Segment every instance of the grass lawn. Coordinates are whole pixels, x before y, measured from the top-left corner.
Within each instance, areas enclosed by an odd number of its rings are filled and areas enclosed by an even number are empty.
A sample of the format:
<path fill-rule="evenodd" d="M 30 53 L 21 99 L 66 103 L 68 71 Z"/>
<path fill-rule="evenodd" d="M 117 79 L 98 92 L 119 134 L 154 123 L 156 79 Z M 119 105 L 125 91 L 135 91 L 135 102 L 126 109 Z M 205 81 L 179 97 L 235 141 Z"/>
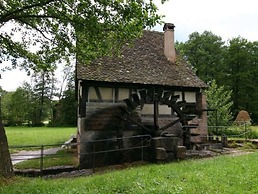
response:
<path fill-rule="evenodd" d="M 2 183 L 0 190 L 0 194 L 34 194 L 38 193 L 42 194 L 51 193 L 59 194 L 78 193 L 98 193 L 102 194 L 111 193 L 131 193 L 135 194 L 142 193 L 155 194 L 178 193 L 191 194 L 210 193 L 208 194 L 223 193 L 231 194 L 240 193 L 257 193 L 258 189 L 258 152 L 239 156 L 223 156 L 207 159 L 191 160 L 158 165 L 150 165 L 105 173 L 86 177 L 59 179 L 27 178 L 17 177 L 7 183 Z"/>
<path fill-rule="evenodd" d="M 57 166 L 72 166 L 77 167 L 78 165 L 77 153 L 76 150 L 62 149 L 63 150 L 59 150 L 55 155 L 45 156 L 43 160 L 43 168 L 45 168 Z M 15 169 L 40 169 L 40 159 L 38 158 L 36 159 L 31 159 L 14 165 Z"/>
<path fill-rule="evenodd" d="M 37 145 L 44 145 L 55 144 L 59 144 L 63 143 L 69 139 L 71 135 L 72 134 L 76 135 L 76 129 L 75 127 L 71 128 L 67 128 L 47 127 L 5 127 L 7 137 L 9 146 L 16 146 Z"/>
<path fill-rule="evenodd" d="M 39 150 L 41 145 L 50 145 L 61 144 L 54 146 L 44 146 L 44 149 L 47 149 L 51 147 L 58 147 L 70 138 L 71 134 L 76 134 L 76 128 L 61 128 L 54 127 L 56 128 L 50 127 L 7 127 L 5 128 L 10 148 L 10 152 L 13 153 L 17 152 L 21 150 Z M 43 164 L 44 168 L 53 166 L 70 165 L 76 166 L 77 164 L 74 159 L 75 157 L 75 153 L 67 152 L 67 150 L 61 150 L 55 155 L 44 157 Z M 20 169 L 34 168 L 39 169 L 40 167 L 40 159 L 30 159 L 32 160 L 25 161 L 15 165 L 15 168 Z M 29 146 L 27 147 L 18 147 L 20 146 Z M 14 148 L 13 146 L 18 146 Z"/>
<path fill-rule="evenodd" d="M 257 133 L 258 133 L 258 126 L 251 126 L 251 129 Z"/>

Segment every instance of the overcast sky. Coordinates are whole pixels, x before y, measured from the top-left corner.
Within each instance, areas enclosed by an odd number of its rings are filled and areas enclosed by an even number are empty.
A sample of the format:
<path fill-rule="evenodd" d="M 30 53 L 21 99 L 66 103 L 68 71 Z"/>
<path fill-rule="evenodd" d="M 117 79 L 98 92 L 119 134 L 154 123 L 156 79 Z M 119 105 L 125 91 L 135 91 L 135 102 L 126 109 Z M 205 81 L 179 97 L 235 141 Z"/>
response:
<path fill-rule="evenodd" d="M 217 35 L 222 37 L 224 41 L 226 41 L 235 37 L 240 36 L 247 39 L 251 41 L 258 41 L 258 1 L 256 0 L 196 0 L 170 0 L 162 5 L 159 3 L 157 4 L 160 10 L 159 12 L 163 15 L 165 15 L 164 22 L 172 23 L 176 26 L 175 31 L 175 39 L 179 41 L 185 42 L 190 34 L 196 31 L 201 33 L 206 30 L 210 31 Z M 154 30 L 162 31 L 162 26 L 157 26 Z"/>
<path fill-rule="evenodd" d="M 175 31 L 175 39 L 181 42 L 187 41 L 190 34 L 196 31 L 201 33 L 206 30 L 210 31 L 223 38 L 224 41 L 240 36 L 250 41 L 258 41 L 258 0 L 208 0 L 171 0 L 161 5 L 158 0 L 154 0 L 158 6 L 159 10 L 159 13 L 165 16 L 164 22 L 172 23 L 176 26 Z M 0 85 L 4 90 L 11 91 L 16 89 L 25 79 L 29 80 L 25 73 L 19 73 L 19 70 L 13 70 L 10 72 L 6 72 L 2 73 L 2 78 L 0 81 Z M 163 26 L 155 26 L 154 30 L 158 31 L 162 31 Z"/>

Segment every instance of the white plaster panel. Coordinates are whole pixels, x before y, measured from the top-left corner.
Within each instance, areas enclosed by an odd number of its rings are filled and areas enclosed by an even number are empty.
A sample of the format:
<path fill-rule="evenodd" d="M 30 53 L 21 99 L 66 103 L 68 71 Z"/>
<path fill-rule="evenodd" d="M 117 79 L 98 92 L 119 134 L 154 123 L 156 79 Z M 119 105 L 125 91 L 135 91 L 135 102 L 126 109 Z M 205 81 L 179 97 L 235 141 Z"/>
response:
<path fill-rule="evenodd" d="M 108 101 L 113 100 L 113 88 L 99 88 L 99 90 L 103 100 L 110 100 Z"/>
<path fill-rule="evenodd" d="M 159 105 L 159 114 L 162 115 L 171 115 L 171 108 L 170 108 L 166 105 Z"/>
<path fill-rule="evenodd" d="M 185 98 L 186 102 L 196 102 L 196 93 L 194 92 L 185 92 Z"/>
<path fill-rule="evenodd" d="M 95 87 L 89 87 L 88 96 L 89 100 L 98 100 L 95 89 L 93 88 Z"/>
<path fill-rule="evenodd" d="M 123 100 L 129 97 L 129 89 L 123 88 L 119 88 L 118 99 L 119 100 Z"/>
<path fill-rule="evenodd" d="M 154 105 L 152 104 L 145 104 L 143 107 L 142 111 L 140 112 L 143 114 L 154 114 Z"/>

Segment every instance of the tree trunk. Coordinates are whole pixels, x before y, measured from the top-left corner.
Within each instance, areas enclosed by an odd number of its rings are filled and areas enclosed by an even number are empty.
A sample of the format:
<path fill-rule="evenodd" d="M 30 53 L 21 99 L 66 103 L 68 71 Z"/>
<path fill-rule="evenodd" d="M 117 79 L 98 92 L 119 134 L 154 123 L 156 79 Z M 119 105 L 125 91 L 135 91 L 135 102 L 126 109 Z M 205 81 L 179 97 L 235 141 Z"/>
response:
<path fill-rule="evenodd" d="M 0 119 L 0 177 L 9 178 L 13 176 L 14 175 L 12 163 L 8 146 L 7 138 L 5 132 L 5 131 L 1 118 Z"/>

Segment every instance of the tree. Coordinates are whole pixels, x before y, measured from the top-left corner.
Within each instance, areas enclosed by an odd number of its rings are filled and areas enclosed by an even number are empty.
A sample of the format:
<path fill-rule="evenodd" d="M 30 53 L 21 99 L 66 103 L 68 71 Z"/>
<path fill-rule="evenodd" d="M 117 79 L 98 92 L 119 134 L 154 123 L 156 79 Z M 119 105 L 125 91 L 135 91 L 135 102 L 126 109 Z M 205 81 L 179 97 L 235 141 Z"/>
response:
<path fill-rule="evenodd" d="M 230 40 L 226 51 L 226 55 L 225 60 L 227 67 L 227 73 L 228 77 L 225 82 L 229 89 L 233 90 L 232 97 L 234 103 L 233 106 L 234 116 L 241 110 L 246 110 L 251 113 L 253 113 L 254 121 L 258 121 L 258 112 L 255 105 L 257 105 L 258 103 L 257 97 L 258 91 L 257 85 L 258 83 L 257 75 L 258 71 L 258 56 L 257 58 L 258 50 L 258 46 L 257 42 L 251 42 L 241 37 L 237 37 Z"/>
<path fill-rule="evenodd" d="M 233 103 L 231 100 L 231 97 L 232 91 L 229 91 L 225 90 L 224 86 L 219 86 L 217 85 L 215 80 L 213 80 L 210 84 L 208 89 L 205 91 L 207 98 L 208 108 L 216 111 L 209 111 L 208 114 L 208 125 L 211 126 L 226 126 L 231 122 L 233 117 L 230 109 Z"/>
<path fill-rule="evenodd" d="M 11 161 L 10 152 L 9 152 L 7 139 L 4 128 L 2 121 L 1 103 L 1 94 L 0 96 L 0 177 L 8 178 L 13 176 L 14 175 L 13 168 Z M 0 86 L 0 91 L 2 94 L 2 89 Z"/>
<path fill-rule="evenodd" d="M 157 8 L 151 1 L 138 0 L 136 1 L 126 1 L 116 0 L 112 1 L 102 0 L 94 0 L 90 1 L 82 0 L 69 0 L 65 1 L 49 0 L 22 1 L 16 0 L 2 0 L 0 4 L 0 57 L 1 61 L 11 60 L 13 67 L 19 66 L 28 71 L 40 69 L 46 70 L 55 68 L 56 61 L 63 61 L 70 62 L 70 59 L 76 57 L 81 63 L 89 61 L 97 56 L 110 54 L 118 49 L 124 42 L 132 39 L 140 35 L 143 28 L 148 26 L 152 27 L 162 18 L 156 14 Z M 0 148 L 0 156 L 7 155 L 6 151 L 9 144 L 5 143 Z M 0 160 L 0 173 L 7 162 L 1 156 Z M 4 134 L 4 128 L 0 127 L 1 134 Z M 0 136 L 2 139 L 6 136 Z M 1 172 L 0 176 L 4 175 Z"/>
<path fill-rule="evenodd" d="M 13 92 L 7 92 L 3 95 L 2 100 L 2 118 L 5 125 L 13 125 L 11 126 L 17 125 L 21 125 L 26 120 L 27 112 L 26 110 L 28 106 L 28 103 L 26 103 L 26 94 L 24 90 L 20 87 Z"/>
<path fill-rule="evenodd" d="M 213 34 L 212 32 L 205 31 L 201 34 L 196 31 L 189 36 L 189 40 L 184 43 L 177 43 L 177 48 L 180 52 L 196 70 L 197 75 L 208 84 L 211 80 L 215 79 L 218 86 L 224 86 L 226 90 L 232 90 L 232 98 L 233 104 L 231 109 L 234 116 L 241 110 L 246 110 L 251 113 L 252 119 L 254 122 L 258 122 L 258 111 L 256 108 L 258 104 L 258 97 L 257 99 L 258 91 L 258 80 L 257 76 L 258 70 L 258 42 L 251 42 L 246 39 L 241 37 L 233 38 L 226 43 L 223 42 L 220 37 Z"/>
<path fill-rule="evenodd" d="M 160 16 L 156 14 L 157 8 L 151 1 L 137 0 L 139 1 L 125 1 L 117 0 L 113 1 L 99 0 L 90 1 L 82 0 L 74 0 L 60 1 L 54 0 L 30 1 L 4 0 L 0 2 L 0 27 L 6 31 L 0 32 L 0 58 L 3 60 L 12 60 L 14 66 L 20 65 L 27 70 L 41 68 L 51 68 L 55 61 L 65 60 L 70 62 L 70 57 L 76 55 L 82 63 L 100 55 L 110 54 L 110 50 L 117 48 L 122 45 L 125 40 L 130 40 L 138 36 L 144 27 L 150 26 L 152 27 L 160 20 Z M 23 62 L 19 64 L 18 58 L 24 58 Z M 19 38 L 17 41 L 17 34 Z M 12 28 L 9 30 L 5 29 Z"/>
<path fill-rule="evenodd" d="M 258 71 L 258 41 L 256 41 L 252 43 L 252 45 L 250 57 L 250 63 L 249 68 L 252 68 L 248 71 L 252 72 L 248 75 L 250 75 L 250 83 L 248 87 L 249 91 L 248 95 L 249 97 L 248 101 L 249 100 L 247 105 L 249 113 L 251 113 L 252 121 L 256 123 L 258 122 L 258 108 L 257 110 L 258 104 L 258 97 L 257 99 L 258 93 Z M 250 87 L 251 86 L 253 87 Z"/>
<path fill-rule="evenodd" d="M 2 121 L 2 119 L 0 119 L 0 153 L 0 172 L 1 177 L 8 178 L 13 176 L 14 174 L 11 160 L 10 153 L 8 148 L 8 144 L 7 139 L 4 128 Z"/>
<path fill-rule="evenodd" d="M 58 126 L 76 126 L 77 118 L 77 113 L 76 115 L 77 109 L 77 101 L 75 91 L 75 85 L 74 81 L 75 73 L 71 68 L 66 66 L 63 70 L 62 75 L 62 80 L 59 89 L 60 90 L 57 96 L 58 97 L 58 101 L 54 101 L 53 104 L 52 108 L 53 116 L 51 120 L 51 125 Z"/>
<path fill-rule="evenodd" d="M 54 75 L 52 72 L 48 71 L 41 71 L 39 72 L 35 72 L 32 77 L 34 85 L 32 85 L 31 105 L 33 108 L 32 112 L 31 112 L 30 116 L 32 123 L 33 126 L 40 126 L 43 124 L 43 120 L 49 118 L 50 111 L 51 107 L 51 101 L 53 97 L 55 92 L 54 91 L 55 89 L 54 84 L 56 80 L 55 81 Z"/>
<path fill-rule="evenodd" d="M 53 119 L 51 123 L 51 125 L 58 126 L 76 126 L 77 120 L 77 102 L 74 88 L 68 88 L 68 89 L 64 91 L 63 98 L 58 101 L 55 104 L 53 108 Z"/>
<path fill-rule="evenodd" d="M 177 43 L 177 48 L 180 52 L 181 56 L 182 54 L 196 70 L 197 75 L 205 82 L 207 83 L 214 79 L 218 82 L 220 82 L 222 75 L 223 77 L 224 64 L 223 60 L 224 56 L 224 43 L 220 37 L 208 31 L 204 31 L 202 34 L 195 32 L 189 35 L 189 40 L 184 43 Z M 220 74 L 217 73 L 220 72 Z"/>

